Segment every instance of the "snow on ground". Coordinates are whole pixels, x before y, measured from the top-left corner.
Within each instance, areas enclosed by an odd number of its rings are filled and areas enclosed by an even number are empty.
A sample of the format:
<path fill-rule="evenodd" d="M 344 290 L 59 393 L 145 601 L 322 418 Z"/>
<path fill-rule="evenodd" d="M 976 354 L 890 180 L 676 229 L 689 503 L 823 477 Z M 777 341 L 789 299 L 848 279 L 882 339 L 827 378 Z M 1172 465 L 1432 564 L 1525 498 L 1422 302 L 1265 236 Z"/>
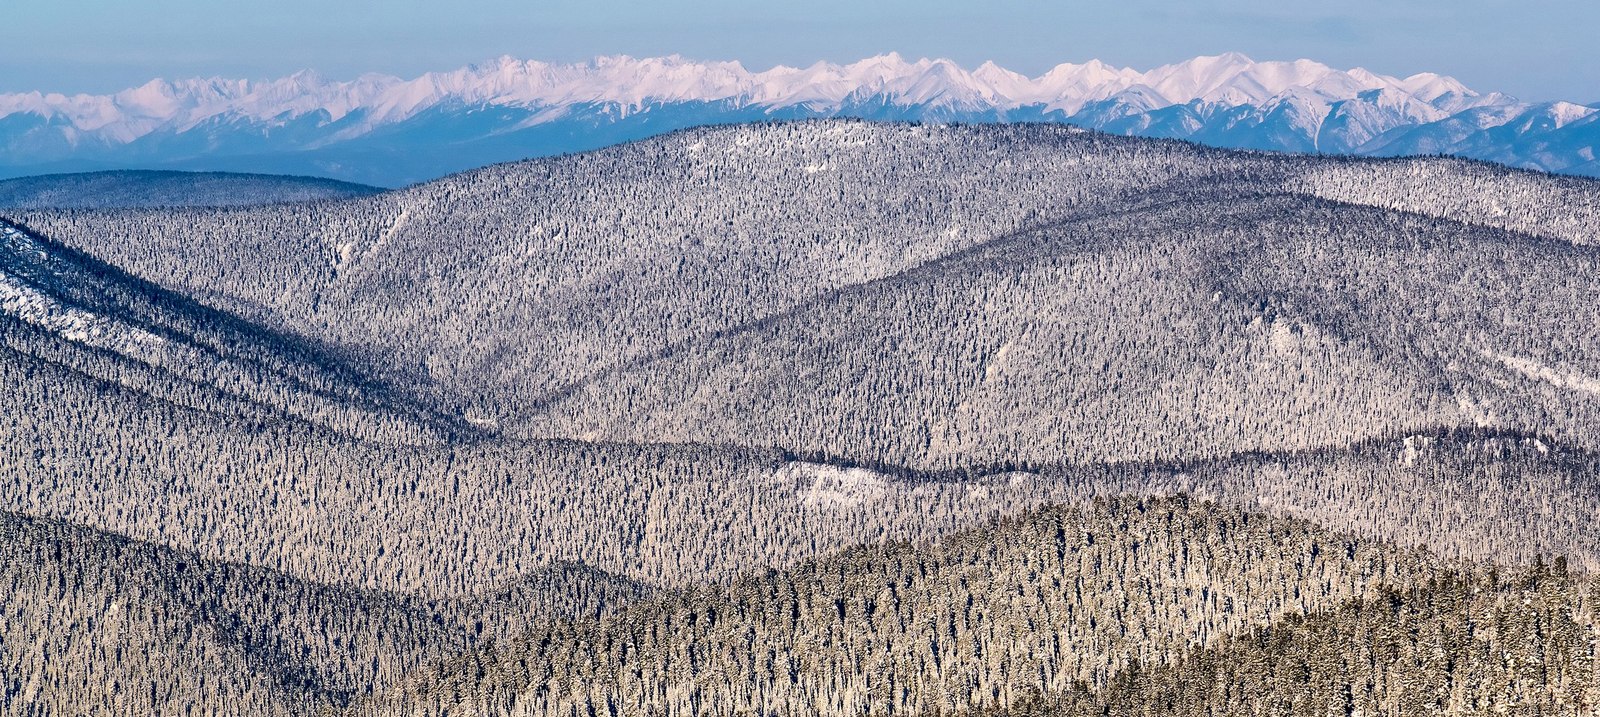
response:
<path fill-rule="evenodd" d="M 146 331 L 78 307 L 71 306 L 42 290 L 18 268 L 0 268 L 0 314 L 11 316 L 79 343 L 125 352 L 143 347 L 164 344 L 164 339 Z M 15 257 L 34 257 L 18 263 L 18 267 L 36 268 L 38 273 L 51 274 L 45 249 L 25 233 L 9 225 L 0 225 L 0 249 Z"/>
<path fill-rule="evenodd" d="M 1417 435 L 1404 438 L 1398 460 L 1400 464 L 1409 466 L 1415 465 L 1417 461 L 1431 445 L 1434 441 L 1432 437 Z"/>
<path fill-rule="evenodd" d="M 892 489 L 890 477 L 864 468 L 850 468 L 806 462 L 789 462 L 773 473 L 776 479 L 794 481 L 806 486 L 799 492 L 800 499 L 806 506 L 836 508 L 856 508 L 869 501 L 881 499 L 887 496 Z"/>
<path fill-rule="evenodd" d="M 1530 378 L 1546 382 L 1561 388 L 1600 396 L 1600 379 L 1575 371 L 1565 371 L 1532 359 L 1484 351 L 1485 355 L 1496 360 L 1505 366 Z"/>
<path fill-rule="evenodd" d="M 0 314 L 9 315 L 77 342 L 103 348 L 126 350 L 132 344 L 158 344 L 164 342 L 161 338 L 137 328 L 128 326 L 94 313 L 66 305 L 38 290 L 16 276 L 0 270 Z"/>

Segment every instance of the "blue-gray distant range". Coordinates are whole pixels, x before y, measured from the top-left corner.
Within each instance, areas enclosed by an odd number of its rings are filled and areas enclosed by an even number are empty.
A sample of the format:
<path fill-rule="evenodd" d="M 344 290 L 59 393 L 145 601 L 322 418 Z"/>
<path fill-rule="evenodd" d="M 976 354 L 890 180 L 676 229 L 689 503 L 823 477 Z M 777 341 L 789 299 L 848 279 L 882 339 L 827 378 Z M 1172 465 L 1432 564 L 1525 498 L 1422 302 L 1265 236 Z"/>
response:
<path fill-rule="evenodd" d="M 1426 73 L 1399 79 L 1358 69 L 1338 70 L 1313 61 L 1259 62 L 1238 54 L 1203 57 L 1142 72 L 1099 63 L 1064 64 L 1031 79 L 989 62 L 972 71 L 945 60 L 910 61 L 892 53 L 858 62 L 751 72 L 735 62 L 698 62 L 676 57 L 644 59 L 609 57 L 568 65 L 506 59 L 411 79 L 371 74 L 348 81 L 331 81 L 309 72 L 271 81 L 223 79 L 160 80 L 110 95 L 0 94 L 0 177 L 112 169 L 175 169 L 312 175 L 377 185 L 399 186 L 495 162 L 585 150 L 695 125 L 823 117 L 974 123 L 1035 121 L 1068 123 L 1118 134 L 1185 139 L 1222 147 L 1373 156 L 1449 154 L 1551 172 L 1599 176 L 1600 104 L 1527 103 L 1499 93 L 1473 91 L 1450 77 Z"/>

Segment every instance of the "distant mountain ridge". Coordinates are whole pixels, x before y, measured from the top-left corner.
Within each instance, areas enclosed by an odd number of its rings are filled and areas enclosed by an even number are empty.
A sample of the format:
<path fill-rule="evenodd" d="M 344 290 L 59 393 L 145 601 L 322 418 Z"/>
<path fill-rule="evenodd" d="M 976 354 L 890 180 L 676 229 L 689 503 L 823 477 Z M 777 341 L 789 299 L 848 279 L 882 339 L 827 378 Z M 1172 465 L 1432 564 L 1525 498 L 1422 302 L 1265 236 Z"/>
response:
<path fill-rule="evenodd" d="M 988 62 L 971 71 L 948 60 L 907 60 L 893 53 L 846 64 L 821 63 L 751 72 L 737 62 L 698 62 L 673 55 L 661 58 L 603 57 L 581 64 L 556 64 L 506 58 L 408 80 L 371 73 L 349 81 L 330 81 L 311 71 L 269 81 L 222 79 L 158 80 L 110 95 L 0 94 L 0 176 L 128 167 L 303 173 L 385 185 L 406 184 L 497 161 L 584 150 L 694 125 L 836 116 L 942 122 L 1062 122 L 1120 134 L 1186 139 L 1223 147 L 1362 155 L 1453 154 L 1539 170 L 1600 176 L 1594 148 L 1600 138 L 1600 108 L 1565 102 L 1525 103 L 1499 93 L 1474 91 L 1452 78 L 1427 72 L 1399 79 L 1361 69 L 1340 70 L 1309 60 L 1258 62 L 1237 53 L 1201 57 L 1143 72 L 1095 61 L 1063 64 L 1032 78 Z"/>
<path fill-rule="evenodd" d="M 313 177 L 220 173 L 134 170 L 52 174 L 0 180 L 0 209 L 43 209 L 205 206 L 231 206 L 367 196 L 382 191 L 375 187 Z"/>

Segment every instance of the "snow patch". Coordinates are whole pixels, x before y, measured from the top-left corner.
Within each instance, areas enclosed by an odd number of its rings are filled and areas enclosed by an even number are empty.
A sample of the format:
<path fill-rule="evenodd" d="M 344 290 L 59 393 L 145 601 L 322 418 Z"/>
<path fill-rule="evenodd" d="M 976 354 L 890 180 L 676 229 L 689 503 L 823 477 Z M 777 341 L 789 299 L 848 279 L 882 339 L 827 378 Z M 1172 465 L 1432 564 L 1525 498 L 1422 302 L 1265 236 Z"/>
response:
<path fill-rule="evenodd" d="M 341 243 L 334 247 L 336 256 L 333 267 L 334 276 L 339 276 L 353 268 L 353 263 L 363 256 L 370 256 L 386 246 L 398 232 L 406 226 L 410 218 L 410 207 L 402 206 L 397 214 L 365 251 L 358 253 L 355 243 Z"/>
<path fill-rule="evenodd" d="M 1503 365 L 1528 377 L 1548 383 L 1561 388 L 1600 396 L 1600 379 L 1575 371 L 1565 371 L 1532 359 L 1484 351 L 1485 355 L 1498 361 Z"/>
<path fill-rule="evenodd" d="M 138 328 L 78 307 L 71 306 L 42 290 L 16 269 L 0 269 L 0 312 L 78 343 L 125 352 L 132 352 L 142 348 L 164 344 L 165 339 Z M 34 256 L 33 269 L 46 277 L 52 274 L 49 255 L 39 243 L 14 226 L 0 224 L 0 248 L 15 257 Z"/>
<path fill-rule="evenodd" d="M 806 462 L 789 462 L 775 471 L 774 478 L 785 481 L 792 481 L 803 486 L 800 492 L 800 501 L 807 506 L 823 508 L 857 508 L 868 502 L 886 498 L 892 489 L 892 480 L 889 476 L 863 468 L 850 468 Z"/>
<path fill-rule="evenodd" d="M 1490 412 L 1484 404 L 1465 392 L 1456 394 L 1457 404 L 1462 413 L 1478 427 L 1489 427 L 1497 422 L 1496 416 Z"/>
<path fill-rule="evenodd" d="M 1432 437 L 1417 435 L 1404 438 L 1398 461 L 1401 465 L 1410 466 L 1415 465 L 1417 461 L 1434 441 Z"/>
<path fill-rule="evenodd" d="M 1266 329 L 1268 345 L 1273 352 L 1281 356 L 1290 356 L 1305 351 L 1307 347 L 1316 345 L 1320 340 L 1319 332 L 1312 325 L 1275 318 Z"/>
<path fill-rule="evenodd" d="M 1014 345 L 1014 341 L 1007 341 L 998 348 L 991 359 L 986 364 L 984 369 L 985 381 L 989 381 L 993 379 L 1004 370 L 1004 362 L 1009 355 Z"/>
<path fill-rule="evenodd" d="M 72 341 L 98 347 L 126 351 L 140 345 L 159 345 L 166 340 L 137 328 L 128 326 L 94 313 L 66 305 L 7 272 L 0 271 L 0 312 L 54 333 Z"/>

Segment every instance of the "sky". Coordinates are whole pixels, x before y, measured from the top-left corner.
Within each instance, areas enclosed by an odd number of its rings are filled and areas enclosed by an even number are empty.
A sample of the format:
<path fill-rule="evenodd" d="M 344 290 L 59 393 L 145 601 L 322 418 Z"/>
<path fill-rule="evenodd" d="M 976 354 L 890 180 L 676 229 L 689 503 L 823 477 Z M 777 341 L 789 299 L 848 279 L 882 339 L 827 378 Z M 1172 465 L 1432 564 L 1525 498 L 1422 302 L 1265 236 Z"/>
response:
<path fill-rule="evenodd" d="M 1310 58 L 1339 68 L 1360 67 L 1399 77 L 1426 70 L 1454 76 L 1479 91 L 1501 91 L 1526 100 L 1600 101 L 1600 3 L 1595 0 L 1346 0 L 1310 4 L 1293 0 L 1104 0 L 1092 3 L 1058 0 L 825 0 L 762 2 L 726 0 L 277 0 L 270 2 L 220 2 L 216 0 L 0 0 L 6 35 L 0 43 L 0 92 L 45 91 L 101 93 L 138 85 L 154 77 L 276 77 L 311 68 L 333 79 L 378 72 L 408 77 L 505 55 L 551 61 L 579 61 L 606 54 L 679 55 L 702 60 L 740 60 L 751 70 L 824 61 L 845 62 L 894 50 L 908 57 L 947 57 L 971 68 L 987 60 L 1033 76 L 1059 63 L 1096 59 L 1141 70 L 1203 54 L 1240 51 L 1258 60 Z"/>

